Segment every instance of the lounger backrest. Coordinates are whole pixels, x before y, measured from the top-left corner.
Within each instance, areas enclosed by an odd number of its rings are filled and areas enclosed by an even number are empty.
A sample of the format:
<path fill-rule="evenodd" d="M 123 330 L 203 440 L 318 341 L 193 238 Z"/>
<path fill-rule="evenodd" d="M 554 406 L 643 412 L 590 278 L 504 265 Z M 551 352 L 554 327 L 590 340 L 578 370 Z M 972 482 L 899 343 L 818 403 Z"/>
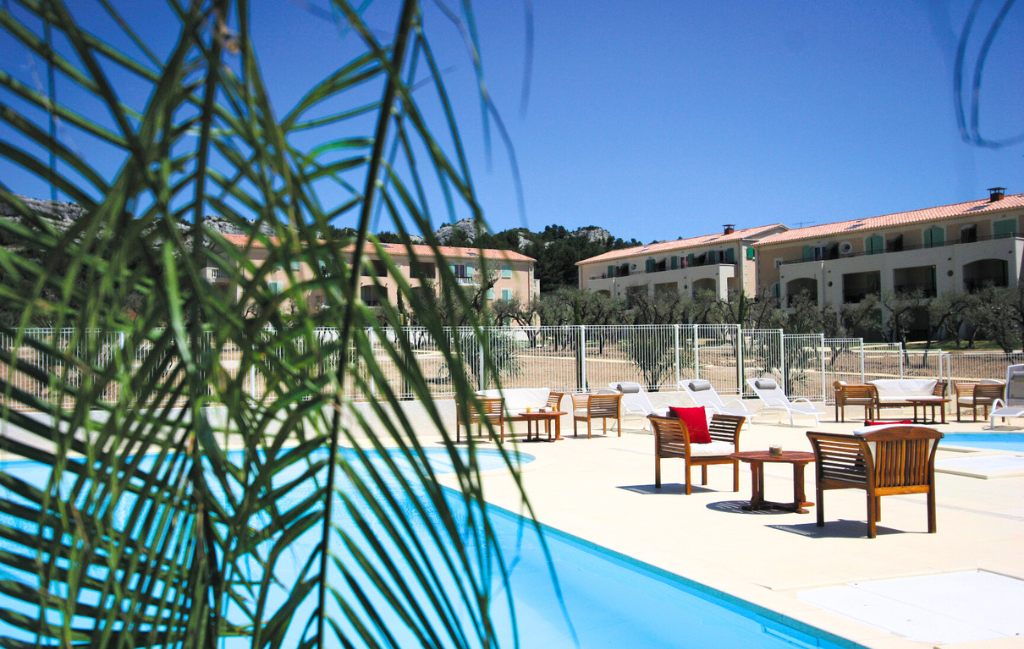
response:
<path fill-rule="evenodd" d="M 757 379 L 748 379 L 747 382 L 759 397 L 763 399 L 768 398 L 781 401 L 787 404 L 791 403 L 788 396 L 773 378 L 766 377 Z"/>
<path fill-rule="evenodd" d="M 705 405 L 703 406 L 711 405 L 720 409 L 725 407 L 724 403 L 711 383 L 706 380 L 695 379 L 680 381 L 680 384 L 695 403 L 698 406 Z"/>
<path fill-rule="evenodd" d="M 1007 406 L 1024 406 L 1024 364 L 1010 365 L 1007 370 L 1007 376 L 1005 394 L 1005 401 Z"/>
<path fill-rule="evenodd" d="M 622 393 L 622 398 L 621 403 L 622 407 L 628 409 L 632 406 L 636 406 L 646 414 L 650 414 L 654 411 L 654 407 L 647 393 L 641 384 L 636 382 L 618 382 L 616 383 L 610 383 L 609 387 Z"/>

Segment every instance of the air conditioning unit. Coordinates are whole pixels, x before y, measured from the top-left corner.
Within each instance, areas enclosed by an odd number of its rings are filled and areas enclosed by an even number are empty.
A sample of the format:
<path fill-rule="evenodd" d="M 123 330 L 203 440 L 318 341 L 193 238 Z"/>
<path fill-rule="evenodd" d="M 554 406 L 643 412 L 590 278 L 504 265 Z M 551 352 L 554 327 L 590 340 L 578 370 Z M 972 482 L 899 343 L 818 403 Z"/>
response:
<path fill-rule="evenodd" d="M 840 243 L 839 248 L 839 252 L 842 254 L 848 254 L 852 252 L 853 247 L 852 243 L 847 241 Z"/>

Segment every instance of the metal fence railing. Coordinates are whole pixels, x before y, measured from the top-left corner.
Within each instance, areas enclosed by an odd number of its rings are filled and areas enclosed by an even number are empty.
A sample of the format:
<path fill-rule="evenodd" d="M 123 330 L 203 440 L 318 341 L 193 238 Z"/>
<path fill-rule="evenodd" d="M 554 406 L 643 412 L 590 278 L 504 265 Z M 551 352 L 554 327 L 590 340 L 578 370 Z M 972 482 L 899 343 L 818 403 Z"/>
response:
<path fill-rule="evenodd" d="M 563 391 L 589 390 L 624 381 L 640 382 L 649 391 L 675 391 L 680 380 L 698 378 L 710 380 L 719 393 L 749 396 L 745 379 L 770 376 L 781 382 L 790 396 L 831 402 L 833 381 L 857 383 L 884 378 L 941 378 L 953 382 L 1004 378 L 1007 364 L 1024 362 L 1024 353 L 920 351 L 903 351 L 898 344 L 869 344 L 858 338 L 826 338 L 820 334 L 784 334 L 782 330 L 743 329 L 736 325 L 654 325 L 646 326 L 548 326 L 521 328 L 498 327 L 485 330 L 482 340 L 488 345 L 493 365 L 485 366 L 480 340 L 471 328 L 447 329 L 444 345 L 457 352 L 471 381 L 480 388 L 544 386 Z M 26 329 L 20 341 L 0 333 L 0 407 L 27 409 L 25 395 L 57 407 L 72 408 L 76 391 L 87 388 L 105 368 L 118 369 L 134 382 L 111 381 L 89 393 L 91 399 L 131 406 L 140 385 L 159 386 L 147 400 L 171 406 L 187 404 L 188 392 L 180 387 L 184 376 L 173 345 L 168 345 L 162 330 L 152 331 L 141 344 L 128 345 L 136 351 L 126 359 L 124 334 Z M 364 336 L 381 371 L 376 376 L 357 366 L 342 388 L 350 398 L 374 398 L 388 390 L 400 398 L 414 397 L 401 366 L 413 360 L 421 369 L 433 398 L 445 398 L 453 395 L 451 373 L 439 343 L 423 328 L 406 328 L 407 351 L 388 351 L 399 348 L 397 332 L 367 330 Z M 263 371 L 274 358 L 258 358 L 232 341 L 216 340 L 211 332 L 206 334 L 204 352 L 215 357 L 203 396 L 213 395 L 213 385 L 234 384 L 250 399 L 272 401 L 294 388 L 290 384 L 269 385 Z M 336 329 L 316 329 L 313 336 L 285 336 L 268 330 L 265 335 L 274 355 L 310 356 L 309 379 L 326 389 L 340 359 Z M 307 346 L 319 346 L 322 350 L 314 355 Z"/>

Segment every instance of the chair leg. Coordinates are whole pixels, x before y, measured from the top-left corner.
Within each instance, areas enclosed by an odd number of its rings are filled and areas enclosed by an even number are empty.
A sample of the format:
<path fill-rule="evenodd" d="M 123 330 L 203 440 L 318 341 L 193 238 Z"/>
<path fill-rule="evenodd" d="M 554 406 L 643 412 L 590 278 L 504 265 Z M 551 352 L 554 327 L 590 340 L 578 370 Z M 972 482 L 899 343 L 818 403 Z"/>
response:
<path fill-rule="evenodd" d="M 620 416 L 617 421 L 617 426 L 618 436 L 621 437 L 622 425 L 622 420 L 621 416 Z"/>
<path fill-rule="evenodd" d="M 875 510 L 876 500 L 874 496 L 869 492 L 867 496 L 867 519 L 868 517 L 867 526 L 867 534 L 868 538 L 876 538 L 876 515 Z"/>
<path fill-rule="evenodd" d="M 877 496 L 875 498 L 875 518 L 876 522 L 881 521 L 881 497 Z"/>
<path fill-rule="evenodd" d="M 691 476 L 691 466 L 687 459 L 685 469 L 686 471 L 685 488 L 686 495 L 692 495 Z"/>
<path fill-rule="evenodd" d="M 660 456 L 656 454 L 655 459 L 655 488 L 661 488 L 661 471 Z"/>
<path fill-rule="evenodd" d="M 588 439 L 592 439 L 592 424 L 591 419 L 587 418 L 587 433 Z"/>
<path fill-rule="evenodd" d="M 707 484 L 707 479 L 708 471 L 707 473 L 708 466 L 706 465 L 702 465 L 701 470 L 702 468 L 702 485 L 706 486 Z"/>
<path fill-rule="evenodd" d="M 739 465 L 738 461 L 733 463 L 733 491 L 738 493 L 739 489 Z"/>
<path fill-rule="evenodd" d="M 817 526 L 822 528 L 824 525 L 824 521 L 823 490 L 818 480 L 815 481 L 820 486 L 816 486 L 816 504 Z"/>
<path fill-rule="evenodd" d="M 936 533 L 937 529 L 936 506 L 934 484 L 929 490 L 927 496 L 928 518 L 928 533 Z"/>

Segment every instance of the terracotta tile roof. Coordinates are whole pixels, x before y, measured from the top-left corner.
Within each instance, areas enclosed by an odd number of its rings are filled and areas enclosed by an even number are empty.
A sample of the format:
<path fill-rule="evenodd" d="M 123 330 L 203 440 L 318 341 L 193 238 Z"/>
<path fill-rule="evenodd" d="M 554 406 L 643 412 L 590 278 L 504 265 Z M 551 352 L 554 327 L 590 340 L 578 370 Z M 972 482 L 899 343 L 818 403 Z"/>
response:
<path fill-rule="evenodd" d="M 1024 194 L 1006 195 L 1003 200 L 992 202 L 988 199 L 947 205 L 918 210 L 844 221 L 789 230 L 766 237 L 755 244 L 758 248 L 770 245 L 856 233 L 917 223 L 922 223 L 983 214 L 1024 207 Z"/>
<path fill-rule="evenodd" d="M 535 262 L 535 259 L 513 251 L 490 249 L 481 250 L 476 248 L 441 246 L 438 251 L 446 258 L 455 259 L 479 259 L 482 252 L 485 258 L 514 261 L 522 261 Z M 397 256 L 409 256 L 409 250 L 406 246 L 398 244 L 380 244 L 391 254 Z M 235 245 L 241 247 L 248 245 L 250 240 L 249 235 L 233 234 L 224 234 L 224 238 Z M 433 250 L 428 245 L 414 245 L 410 248 L 417 256 L 425 258 L 433 256 Z M 266 247 L 261 239 L 253 239 L 251 248 L 261 249 Z M 373 244 L 366 244 L 365 251 L 372 254 L 374 250 Z M 275 237 L 267 237 L 271 244 L 276 245 L 279 240 Z M 354 246 L 348 246 L 342 251 L 349 253 L 354 250 Z"/>
<path fill-rule="evenodd" d="M 729 234 L 719 233 L 683 239 L 659 242 L 642 246 L 610 251 L 575 263 L 577 266 L 594 263 L 607 262 L 643 255 L 651 255 L 684 250 L 697 247 L 738 241 L 762 236 L 774 229 L 782 228 L 786 229 L 785 225 L 777 223 L 736 230 Z"/>

